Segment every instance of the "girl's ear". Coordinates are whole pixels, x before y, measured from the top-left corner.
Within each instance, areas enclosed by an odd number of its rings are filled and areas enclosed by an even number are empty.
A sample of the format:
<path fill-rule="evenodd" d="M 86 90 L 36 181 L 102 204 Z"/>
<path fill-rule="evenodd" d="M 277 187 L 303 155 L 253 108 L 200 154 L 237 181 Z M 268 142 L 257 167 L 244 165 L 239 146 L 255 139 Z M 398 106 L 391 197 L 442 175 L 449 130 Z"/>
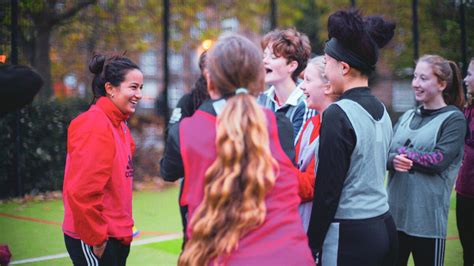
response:
<path fill-rule="evenodd" d="M 289 72 L 292 73 L 296 70 L 298 66 L 298 62 L 296 61 L 290 61 L 292 62 L 288 63 L 289 68 Z"/>
<path fill-rule="evenodd" d="M 323 91 L 325 95 L 329 95 L 334 94 L 334 92 L 332 88 L 332 87 L 328 81 L 325 85 L 324 83 L 324 89 Z"/>
<path fill-rule="evenodd" d="M 447 81 L 440 81 L 438 82 L 440 86 L 439 90 L 441 91 L 444 91 L 446 89 L 447 85 Z"/>
<path fill-rule="evenodd" d="M 106 82 L 105 85 L 104 85 L 107 96 L 113 97 L 114 95 L 114 91 L 115 87 L 109 82 Z"/>
<path fill-rule="evenodd" d="M 345 62 L 341 61 L 340 63 L 342 66 L 341 75 L 347 75 L 350 71 L 351 69 L 350 65 Z"/>

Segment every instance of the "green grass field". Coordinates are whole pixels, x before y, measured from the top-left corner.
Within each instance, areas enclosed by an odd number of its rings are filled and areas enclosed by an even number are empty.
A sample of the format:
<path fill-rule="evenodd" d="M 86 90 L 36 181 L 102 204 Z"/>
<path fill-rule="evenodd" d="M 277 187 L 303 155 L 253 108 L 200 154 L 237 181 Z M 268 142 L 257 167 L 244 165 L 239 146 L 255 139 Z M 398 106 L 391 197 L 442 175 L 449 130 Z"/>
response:
<path fill-rule="evenodd" d="M 63 209 L 61 200 L 38 202 L 28 202 L 23 204 L 13 203 L 0 204 L 0 243 L 8 244 L 13 255 L 12 261 L 17 261 L 25 259 L 65 253 L 66 252 L 63 240 L 63 236 L 60 225 L 63 217 Z M 138 240 L 143 240 L 162 235 L 182 232 L 177 203 L 178 189 L 174 187 L 160 192 L 154 191 L 134 192 L 134 215 L 137 228 L 143 233 Z M 176 265 L 177 258 L 181 247 L 181 239 L 177 239 L 141 245 L 132 247 L 127 263 L 129 265 Z M 456 227 L 455 206 L 455 198 L 453 193 L 451 200 L 451 209 L 449 218 L 448 237 L 446 248 L 445 265 L 450 266 L 462 265 L 462 252 Z M 31 263 L 25 263 L 19 265 L 71 265 L 69 257 Z M 25 217 L 37 219 L 33 221 L 20 219 Z M 11 215 L 20 216 L 14 219 Z"/>
<path fill-rule="evenodd" d="M 61 227 L 63 216 L 63 208 L 61 200 L 38 202 L 28 202 L 24 204 L 6 203 L 0 205 L 0 243 L 8 244 L 13 255 L 12 261 L 20 260 L 64 253 L 66 252 Z M 181 223 L 177 205 L 178 189 L 174 187 L 160 192 L 156 191 L 134 192 L 133 199 L 134 216 L 137 229 L 142 232 L 138 240 L 148 239 L 157 236 L 181 232 Z M 181 238 L 178 239 L 132 247 L 127 263 L 129 265 L 175 265 L 181 248 Z M 71 260 L 67 257 L 39 262 L 19 264 L 20 265 L 71 265 Z M 2 214 L 21 216 L 20 218 L 7 217 Z M 26 217 L 37 219 L 35 221 L 20 219 Z"/>

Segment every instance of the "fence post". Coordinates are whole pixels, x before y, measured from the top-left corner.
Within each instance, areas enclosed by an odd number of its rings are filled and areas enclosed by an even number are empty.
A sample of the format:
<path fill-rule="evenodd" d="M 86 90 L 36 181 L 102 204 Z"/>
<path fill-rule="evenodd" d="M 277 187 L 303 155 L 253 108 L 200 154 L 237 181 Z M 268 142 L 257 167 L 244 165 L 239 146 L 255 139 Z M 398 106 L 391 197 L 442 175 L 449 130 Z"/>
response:
<path fill-rule="evenodd" d="M 163 115 L 165 120 L 165 128 L 167 128 L 169 120 L 169 108 L 168 97 L 169 75 L 169 64 L 168 60 L 169 48 L 169 15 L 170 7 L 169 0 L 163 0 L 163 84 L 162 101 L 161 101 L 164 106 L 161 107 L 163 111 Z M 166 141 L 167 135 L 167 130 L 165 130 L 164 140 Z"/>
<path fill-rule="evenodd" d="M 21 118 L 21 114 L 20 110 L 15 110 L 15 117 L 14 134 L 15 142 L 14 161 L 15 171 L 15 177 L 17 181 L 17 196 L 22 197 L 24 193 L 23 188 L 23 178 L 21 169 L 22 161 L 22 157 L 21 148 L 22 144 L 21 133 L 21 126 L 20 122 Z M 17 45 L 18 23 L 18 0 L 11 0 L 11 65 L 18 65 L 18 49 Z"/>
<path fill-rule="evenodd" d="M 417 60 L 419 56 L 419 42 L 418 23 L 418 0 L 412 0 L 412 16 L 413 24 L 412 22 L 413 28 L 412 27 L 413 32 L 413 36 L 414 54 L 414 59 Z"/>
<path fill-rule="evenodd" d="M 278 25 L 277 20 L 277 7 L 276 0 L 270 0 L 270 9 L 271 13 L 270 14 L 271 30 L 276 29 Z"/>
<path fill-rule="evenodd" d="M 460 18 L 459 22 L 461 31 L 461 48 L 462 76 L 464 77 L 467 73 L 467 69 L 468 65 L 467 58 L 466 34 L 465 15 L 465 5 L 464 0 L 460 0 L 459 12 Z"/>

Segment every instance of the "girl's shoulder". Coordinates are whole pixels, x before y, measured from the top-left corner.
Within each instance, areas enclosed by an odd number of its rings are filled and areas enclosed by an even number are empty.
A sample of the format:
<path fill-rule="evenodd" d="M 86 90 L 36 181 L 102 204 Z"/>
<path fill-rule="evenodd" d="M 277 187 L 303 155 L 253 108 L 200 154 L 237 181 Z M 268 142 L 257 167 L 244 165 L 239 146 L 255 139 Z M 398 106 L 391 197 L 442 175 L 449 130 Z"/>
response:
<path fill-rule="evenodd" d="M 449 118 L 454 119 L 460 119 L 465 120 L 464 112 L 455 106 L 450 105 L 446 108 L 446 112 L 451 112 L 451 115 L 450 113 Z"/>
<path fill-rule="evenodd" d="M 107 116 L 102 112 L 96 108 L 91 107 L 90 109 L 82 113 L 72 120 L 69 127 L 69 131 L 76 132 L 95 132 L 99 133 L 109 129 L 109 124 Z"/>

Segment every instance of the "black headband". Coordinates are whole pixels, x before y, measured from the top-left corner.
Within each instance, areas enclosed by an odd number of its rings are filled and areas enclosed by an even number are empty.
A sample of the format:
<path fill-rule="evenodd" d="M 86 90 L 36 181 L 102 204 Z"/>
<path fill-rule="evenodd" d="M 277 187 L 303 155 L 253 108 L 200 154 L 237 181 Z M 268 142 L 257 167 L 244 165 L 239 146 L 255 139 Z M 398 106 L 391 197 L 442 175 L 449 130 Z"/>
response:
<path fill-rule="evenodd" d="M 339 61 L 343 61 L 350 65 L 350 66 L 362 71 L 367 70 L 373 71 L 375 68 L 375 64 L 371 64 L 362 59 L 359 55 L 346 48 L 340 43 L 339 43 L 337 39 L 333 37 L 328 41 L 326 43 L 324 51 L 327 54 Z"/>

